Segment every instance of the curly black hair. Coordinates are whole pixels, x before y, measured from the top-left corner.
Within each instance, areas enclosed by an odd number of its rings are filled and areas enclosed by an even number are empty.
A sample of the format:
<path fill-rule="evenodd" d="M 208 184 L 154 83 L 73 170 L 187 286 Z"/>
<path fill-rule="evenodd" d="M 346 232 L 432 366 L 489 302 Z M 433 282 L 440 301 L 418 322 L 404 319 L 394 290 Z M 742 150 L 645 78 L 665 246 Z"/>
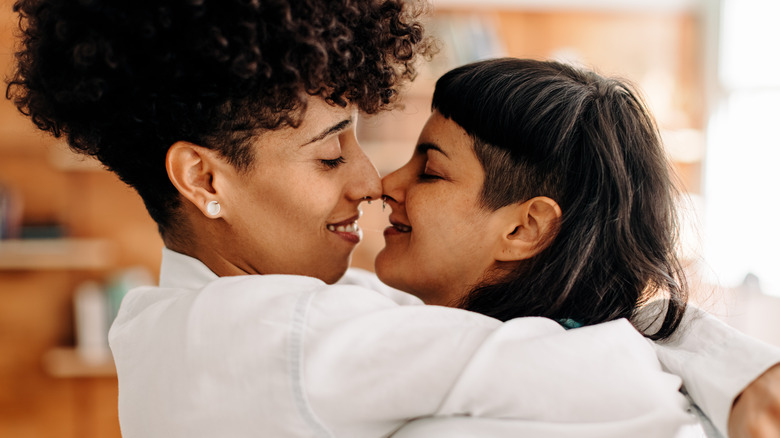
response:
<path fill-rule="evenodd" d="M 188 141 L 217 150 L 239 169 L 245 169 L 254 161 L 249 140 L 264 131 L 299 124 L 309 96 L 318 96 L 337 106 L 351 102 L 368 114 L 391 107 L 398 94 L 398 87 L 415 76 L 415 62 L 434 53 L 432 41 L 425 36 L 419 18 L 425 6 L 402 0 L 81 0 L 17 0 L 13 9 L 20 14 L 21 44 L 16 53 L 16 70 L 8 82 L 6 96 L 41 129 L 66 138 L 72 150 L 94 156 L 138 192 L 164 236 L 180 198 L 166 175 L 164 162 L 167 149 L 178 140 Z"/>

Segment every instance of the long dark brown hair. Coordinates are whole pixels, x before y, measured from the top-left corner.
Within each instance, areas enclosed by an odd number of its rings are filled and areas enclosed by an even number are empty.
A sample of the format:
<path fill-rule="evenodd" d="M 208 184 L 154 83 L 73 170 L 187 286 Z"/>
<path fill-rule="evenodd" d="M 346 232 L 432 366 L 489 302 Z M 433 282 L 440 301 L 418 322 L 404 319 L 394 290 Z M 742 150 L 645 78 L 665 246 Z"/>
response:
<path fill-rule="evenodd" d="M 432 107 L 465 129 L 472 137 L 474 149 L 486 173 L 482 195 L 484 207 L 493 210 L 538 196 L 549 196 L 559 204 L 563 212 L 555 235 L 544 250 L 499 278 L 477 285 L 459 306 L 503 320 L 524 316 L 543 316 L 559 320 L 570 319 L 586 325 L 632 316 L 639 307 L 657 296 L 669 298 L 658 331 L 647 335 L 654 339 L 668 338 L 679 325 L 687 304 L 687 286 L 677 252 L 678 222 L 675 203 L 677 194 L 657 127 L 640 96 L 629 84 L 561 63 L 514 59 L 493 59 L 453 69 L 437 81 Z"/>

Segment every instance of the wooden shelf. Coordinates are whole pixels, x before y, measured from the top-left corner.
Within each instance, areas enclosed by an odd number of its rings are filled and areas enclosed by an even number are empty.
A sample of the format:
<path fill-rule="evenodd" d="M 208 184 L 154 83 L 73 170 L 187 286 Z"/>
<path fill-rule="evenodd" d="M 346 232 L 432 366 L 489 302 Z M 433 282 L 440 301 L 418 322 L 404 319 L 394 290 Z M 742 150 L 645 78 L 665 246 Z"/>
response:
<path fill-rule="evenodd" d="M 7 240 L 0 240 L 0 270 L 30 270 L 59 269 L 103 269 L 112 266 L 114 252 L 110 242 L 102 239 L 11 239 Z"/>
<path fill-rule="evenodd" d="M 83 358 L 75 348 L 59 347 L 48 351 L 43 358 L 43 366 L 45 371 L 51 376 L 61 378 L 92 377 L 116 377 L 116 370 L 113 360 L 109 351 L 107 350 L 104 356 L 88 361 Z"/>

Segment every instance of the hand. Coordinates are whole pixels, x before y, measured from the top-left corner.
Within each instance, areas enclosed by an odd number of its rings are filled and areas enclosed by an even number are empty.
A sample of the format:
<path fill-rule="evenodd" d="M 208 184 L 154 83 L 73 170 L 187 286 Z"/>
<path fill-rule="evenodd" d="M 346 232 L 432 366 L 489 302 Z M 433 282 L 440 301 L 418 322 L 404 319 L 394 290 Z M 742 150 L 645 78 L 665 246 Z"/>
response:
<path fill-rule="evenodd" d="M 728 425 L 729 438 L 780 438 L 780 363 L 771 368 L 754 381 L 737 397 L 732 408 Z"/>

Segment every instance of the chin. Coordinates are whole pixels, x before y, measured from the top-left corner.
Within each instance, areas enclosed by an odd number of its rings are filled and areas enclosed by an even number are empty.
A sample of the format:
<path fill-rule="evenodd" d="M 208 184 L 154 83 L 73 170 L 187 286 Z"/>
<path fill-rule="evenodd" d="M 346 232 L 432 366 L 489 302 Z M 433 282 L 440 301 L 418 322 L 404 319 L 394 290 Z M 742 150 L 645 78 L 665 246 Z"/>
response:
<path fill-rule="evenodd" d="M 404 290 L 397 285 L 397 282 L 393 281 L 392 270 L 393 265 L 391 260 L 386 260 L 387 256 L 385 253 L 386 247 L 376 255 L 374 266 L 375 272 L 380 281 L 392 287 L 400 290 Z"/>
<path fill-rule="evenodd" d="M 385 284 L 396 289 L 400 290 L 405 291 L 397 282 L 393 281 L 392 276 L 388 276 L 385 270 L 375 266 L 375 272 L 380 281 Z"/>
<path fill-rule="evenodd" d="M 432 290 L 429 286 L 412 281 L 411 283 L 407 280 L 418 280 L 402 273 L 395 272 L 392 267 L 388 268 L 381 263 L 378 258 L 375 264 L 375 272 L 380 281 L 389 286 L 396 289 L 413 295 L 420 299 L 427 305 L 435 305 L 451 307 L 459 307 L 460 299 L 456 299 L 448 295 L 437 289 Z"/>
<path fill-rule="evenodd" d="M 393 269 L 391 264 L 389 268 L 382 264 L 377 257 L 377 263 L 375 263 L 375 272 L 379 280 L 386 285 L 398 290 L 405 292 L 423 299 L 417 292 L 405 279 L 404 275 L 399 276 Z"/>
<path fill-rule="evenodd" d="M 343 277 L 347 270 L 349 266 L 349 260 L 347 263 L 340 267 L 336 267 L 328 272 L 315 276 L 327 284 L 334 284 Z"/>

